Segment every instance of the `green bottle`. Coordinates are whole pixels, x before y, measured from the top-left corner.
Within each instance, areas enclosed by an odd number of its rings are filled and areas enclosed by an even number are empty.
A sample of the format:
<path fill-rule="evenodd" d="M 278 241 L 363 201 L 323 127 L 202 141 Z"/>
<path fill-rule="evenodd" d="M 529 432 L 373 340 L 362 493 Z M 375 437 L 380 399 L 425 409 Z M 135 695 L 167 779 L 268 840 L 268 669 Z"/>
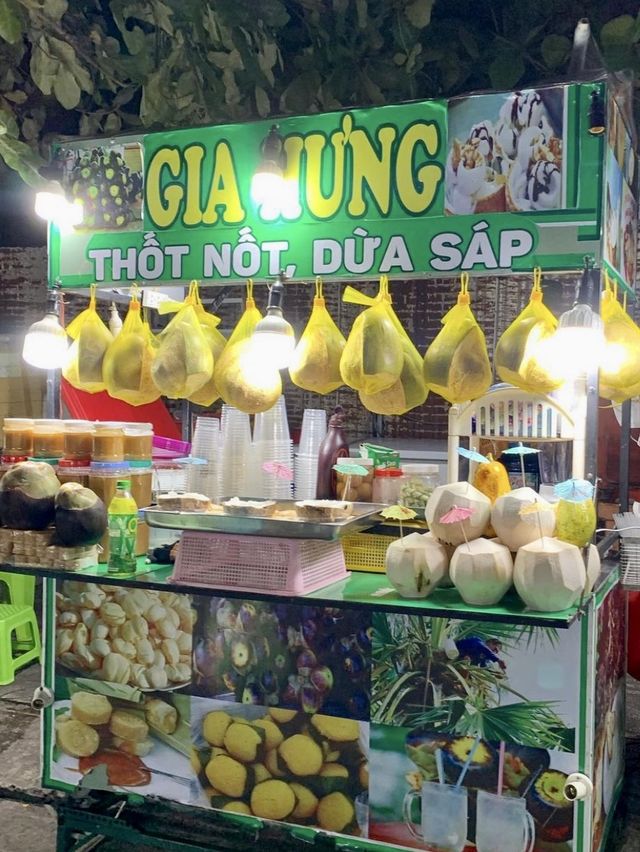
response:
<path fill-rule="evenodd" d="M 109 553 L 108 564 L 108 575 L 118 575 L 135 573 L 136 567 L 136 544 L 138 517 L 138 508 L 130 492 L 131 484 L 129 480 L 118 480 L 116 492 L 108 508 Z"/>

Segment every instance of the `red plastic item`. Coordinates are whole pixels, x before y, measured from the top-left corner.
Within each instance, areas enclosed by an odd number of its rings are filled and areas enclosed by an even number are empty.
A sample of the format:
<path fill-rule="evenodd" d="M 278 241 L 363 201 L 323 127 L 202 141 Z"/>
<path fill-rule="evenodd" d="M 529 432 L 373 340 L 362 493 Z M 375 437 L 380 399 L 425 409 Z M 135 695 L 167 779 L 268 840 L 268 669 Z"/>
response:
<path fill-rule="evenodd" d="M 154 434 L 177 440 L 181 440 L 181 429 L 161 399 L 152 403 L 140 406 L 132 406 L 125 402 L 112 398 L 105 392 L 90 394 L 75 388 L 63 379 L 61 385 L 62 399 L 73 419 L 152 423 Z"/>

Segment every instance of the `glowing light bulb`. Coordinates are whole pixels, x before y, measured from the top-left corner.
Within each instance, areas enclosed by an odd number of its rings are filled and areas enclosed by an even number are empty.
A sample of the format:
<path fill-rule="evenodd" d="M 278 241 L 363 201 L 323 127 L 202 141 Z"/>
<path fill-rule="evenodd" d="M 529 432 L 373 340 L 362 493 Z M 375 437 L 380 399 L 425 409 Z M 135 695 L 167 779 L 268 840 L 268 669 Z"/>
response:
<path fill-rule="evenodd" d="M 64 366 L 67 360 L 69 347 L 66 333 L 60 324 L 55 314 L 49 312 L 43 319 L 33 324 L 29 329 L 25 337 L 22 355 L 24 360 L 32 366 L 42 369 L 58 369 Z"/>

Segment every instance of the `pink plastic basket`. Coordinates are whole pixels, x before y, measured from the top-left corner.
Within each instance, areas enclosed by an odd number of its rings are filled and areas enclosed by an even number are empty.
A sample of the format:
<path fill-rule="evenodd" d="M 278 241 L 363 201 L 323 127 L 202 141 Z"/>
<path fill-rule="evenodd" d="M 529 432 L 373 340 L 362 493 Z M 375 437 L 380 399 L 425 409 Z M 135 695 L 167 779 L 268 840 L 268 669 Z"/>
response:
<path fill-rule="evenodd" d="M 236 535 L 191 531 L 183 531 L 172 581 L 219 589 L 268 592 L 279 595 L 302 595 L 348 578 L 342 547 L 339 542 Z"/>

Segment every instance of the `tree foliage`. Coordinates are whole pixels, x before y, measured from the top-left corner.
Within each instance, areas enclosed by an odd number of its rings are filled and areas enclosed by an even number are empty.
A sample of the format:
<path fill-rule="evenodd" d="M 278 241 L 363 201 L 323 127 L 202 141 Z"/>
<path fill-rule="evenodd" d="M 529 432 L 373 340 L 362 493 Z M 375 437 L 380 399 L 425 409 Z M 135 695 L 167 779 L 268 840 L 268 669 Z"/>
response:
<path fill-rule="evenodd" d="M 0 156 L 29 183 L 34 185 L 51 134 L 93 136 L 145 129 L 239 121 L 280 114 L 325 111 L 346 106 L 389 103 L 411 99 L 448 96 L 474 89 L 503 89 L 556 79 L 569 57 L 573 27 L 580 16 L 588 16 L 611 69 L 639 67 L 640 19 L 637 2 L 589 0 L 421 0 L 0 0 Z"/>

